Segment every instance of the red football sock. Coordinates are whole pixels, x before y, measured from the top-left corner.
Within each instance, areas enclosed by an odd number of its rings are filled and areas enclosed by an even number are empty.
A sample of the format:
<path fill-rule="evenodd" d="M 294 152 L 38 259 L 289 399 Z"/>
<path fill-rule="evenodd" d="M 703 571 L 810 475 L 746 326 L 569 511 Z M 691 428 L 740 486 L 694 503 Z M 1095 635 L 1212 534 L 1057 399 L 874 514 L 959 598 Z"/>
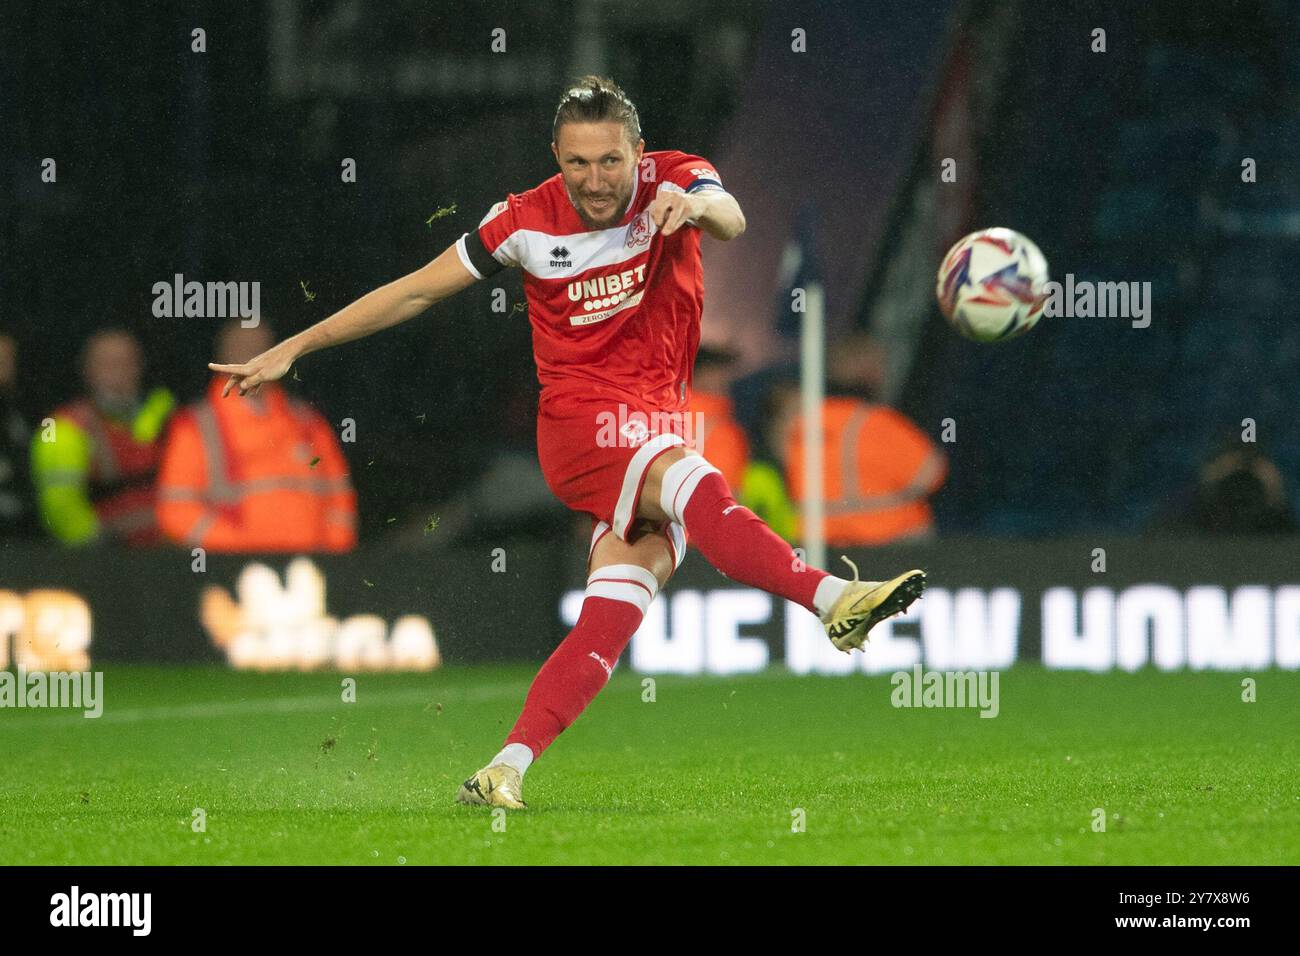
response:
<path fill-rule="evenodd" d="M 729 578 L 785 598 L 818 614 L 814 599 L 819 583 L 828 576 L 827 572 L 808 566 L 796 556 L 788 544 L 749 509 L 737 504 L 721 474 L 702 457 L 689 455 L 668 469 L 664 477 L 660 503 L 668 514 L 685 526 L 690 541 L 714 567 Z"/>
<path fill-rule="evenodd" d="M 577 623 L 545 663 L 531 685 L 521 714 L 504 743 L 523 743 L 537 757 L 578 717 L 606 684 L 617 661 L 639 625 L 657 587 L 654 577 L 644 569 L 628 565 L 613 565 L 592 574 Z"/>

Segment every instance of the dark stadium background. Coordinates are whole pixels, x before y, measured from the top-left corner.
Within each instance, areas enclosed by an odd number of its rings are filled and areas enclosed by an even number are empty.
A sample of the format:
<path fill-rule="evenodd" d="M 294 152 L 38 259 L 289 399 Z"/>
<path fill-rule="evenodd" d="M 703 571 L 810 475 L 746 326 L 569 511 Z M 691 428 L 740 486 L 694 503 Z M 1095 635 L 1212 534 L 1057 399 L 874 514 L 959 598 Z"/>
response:
<path fill-rule="evenodd" d="M 1055 275 L 1093 272 L 1156 284 L 1153 328 L 1073 320 L 999 350 L 971 349 L 929 314 L 918 359 L 897 391 L 902 407 L 934 434 L 945 415 L 964 424 L 949 483 L 936 500 L 940 531 L 1022 533 L 1143 528 L 1229 427 L 1250 415 L 1293 481 L 1300 459 L 1293 400 L 1300 341 L 1282 291 L 1295 250 L 1297 134 L 1295 5 L 1263 2 L 1229 4 L 713 4 L 703 18 L 688 4 L 458 4 L 383 4 L 364 13 L 349 3 L 200 4 L 143 14 L 112 4 L 20 4 L 4 35 L 4 261 L 0 313 L 19 338 L 25 407 L 33 417 L 76 393 L 74 354 L 95 326 L 124 323 L 145 339 L 152 378 L 192 398 L 206 381 L 211 323 L 149 316 L 150 286 L 176 272 L 201 280 L 261 280 L 264 316 L 287 335 L 437 254 L 507 191 L 523 190 L 554 172 L 546 137 L 556 94 L 594 34 L 606 65 L 640 105 L 648 148 L 675 146 L 712 156 L 750 214 L 745 247 L 707 252 L 706 336 L 741 349 L 751 368 L 781 357 L 765 333 L 776 320 L 775 260 L 800 221 L 812 221 L 815 255 L 827 274 L 831 333 L 868 319 L 870 280 L 882 268 L 910 186 L 936 157 L 933 115 L 960 80 L 973 177 L 949 195 L 951 226 L 1015 225 L 1046 249 Z M 381 535 L 386 518 L 406 502 L 437 503 L 473 481 L 492 442 L 531 442 L 532 365 L 524 316 L 493 314 L 484 283 L 399 330 L 306 360 L 299 391 L 334 421 L 352 415 L 382 458 L 355 472 L 364 538 Z M 1166 166 L 1153 166 L 1140 126 L 1187 117 Z M 1081 9 L 1110 35 L 1105 56 L 1074 40 Z M 1269 183 L 1243 191 L 1232 156 L 1255 155 Z M 814 55 L 785 56 L 791 24 L 810 30 Z M 35 176 L 42 156 L 60 157 L 60 185 L 48 190 Z M 188 53 L 188 30 L 208 29 L 208 53 Z M 444 83 L 429 65 L 443 55 L 462 66 Z M 356 185 L 338 182 L 341 156 L 357 159 Z M 486 49 L 494 27 L 507 29 L 507 55 Z M 1235 234 L 1222 226 L 1236 206 L 1246 206 Z M 424 225 L 431 212 L 454 203 L 456 214 Z M 519 301 L 519 277 L 507 274 L 507 293 Z M 593 9 L 603 30 L 583 29 Z"/>
<path fill-rule="evenodd" d="M 522 191 L 554 173 L 548 133 L 555 103 L 583 43 L 584 4 L 456 4 L 454 12 L 425 3 L 370 4 L 360 18 L 347 3 L 206 4 L 143 16 L 112 4 L 23 4 L 5 37 L 6 264 L 0 296 L 5 325 L 20 335 L 25 404 L 33 419 L 78 391 L 75 356 L 86 333 L 104 324 L 126 324 L 145 339 L 153 379 L 191 399 L 204 387 L 215 320 L 153 319 L 151 285 L 181 271 L 187 278 L 261 280 L 264 317 L 287 335 L 435 256 L 509 191 Z M 689 2 L 646 6 L 597 3 L 606 68 L 636 97 L 649 147 L 694 149 L 754 180 L 754 204 L 774 185 L 759 178 L 770 135 L 795 145 L 799 131 L 780 127 L 736 143 L 728 131 L 736 116 L 764 116 L 763 100 L 745 96 L 749 85 L 792 98 L 806 96 L 805 82 L 855 108 L 852 116 L 822 115 L 826 135 L 799 179 L 776 184 L 777 191 L 833 210 L 845 189 L 829 173 L 847 162 L 857 183 L 873 185 L 858 201 L 852 236 L 863 249 L 879 223 L 901 163 L 898 150 L 914 123 L 895 103 L 918 100 L 945 28 L 945 4 L 926 19 L 894 12 L 887 40 L 876 18 L 784 6 L 778 23 L 765 3 L 722 3 L 701 19 Z M 506 272 L 500 281 L 480 284 L 418 321 L 355 347 L 319 355 L 300 365 L 298 390 L 336 422 L 351 415 L 382 456 L 369 470 L 353 460 L 364 537 L 382 534 L 386 518 L 411 499 L 437 503 L 473 479 L 492 443 L 511 437 L 530 444 L 535 383 L 526 318 L 490 312 L 491 287 L 504 283 L 512 303 L 522 301 L 518 275 Z M 889 78 L 890 96 L 842 90 L 832 60 L 810 58 L 805 75 L 775 75 L 760 46 L 788 46 L 789 15 L 829 42 L 859 35 L 862 74 Z M 412 64 L 429 68 L 445 57 L 463 66 L 444 90 L 435 71 L 415 92 L 402 92 L 400 75 Z M 43 156 L 60 157 L 58 189 L 43 191 L 35 173 Z M 755 226 L 776 252 L 792 223 L 775 219 Z M 876 145 L 865 159 L 838 146 L 837 128 Z M 207 29 L 208 54 L 189 53 L 189 30 Z M 357 184 L 339 182 L 343 156 L 357 159 Z M 768 300 L 744 321 L 770 325 L 776 316 Z M 507 30 L 507 54 L 489 53 L 491 30 Z M 862 273 L 867 259 L 857 253 L 840 268 Z M 454 203 L 457 212 L 426 226 L 429 215 Z M 291 30 L 297 61 L 276 30 Z M 282 92 L 277 66 L 293 78 Z M 305 303 L 300 280 L 318 297 Z"/>
<path fill-rule="evenodd" d="M 398 328 L 305 358 L 286 385 L 336 425 L 353 419 L 357 441 L 342 444 L 359 497 L 360 545 L 346 554 L 195 554 L 187 548 L 60 547 L 40 533 L 0 535 L 0 671 L 81 670 L 105 678 L 103 720 L 0 702 L 0 864 L 800 863 L 1162 865 L 1294 864 L 1300 857 L 1300 578 L 1293 495 L 1300 476 L 1300 329 L 1293 290 L 1300 253 L 1300 0 L 491 0 L 281 0 L 163 4 L 20 0 L 0 13 L 0 333 L 19 342 L 17 404 L 30 427 L 80 391 L 79 350 L 94 329 L 125 325 L 147 351 L 146 387 L 165 384 L 185 403 L 204 393 L 218 319 L 154 318 L 152 286 L 172 280 L 260 282 L 262 318 L 287 337 L 439 254 L 497 202 L 554 174 L 549 130 L 559 93 L 582 72 L 611 74 L 639 105 L 648 149 L 677 148 L 708 157 L 748 216 L 743 238 L 705 246 L 704 342 L 736 353 L 735 415 L 760 447 L 770 391 L 800 368 L 792 289 L 824 283 L 828 343 L 867 329 L 888 355 L 880 392 L 948 455 L 931 538 L 846 550 L 868 578 L 924 567 L 929 589 L 907 614 L 878 624 L 865 654 L 837 654 L 814 616 L 724 577 L 693 553 L 655 599 L 605 690 L 528 775 L 530 810 L 501 825 L 451 801 L 466 774 L 500 745 L 536 671 L 572 626 L 583 593 L 588 525 L 557 507 L 532 466 L 537 386 L 518 271 L 503 271 Z M 1054 278 L 1152 283 L 1151 319 L 1047 317 L 1018 340 L 983 346 L 958 336 L 935 306 L 934 270 L 955 239 L 991 225 L 1020 230 L 1044 251 Z M 957 705 L 899 707 L 889 685 L 924 668 L 1002 678 L 998 720 Z M 1074 932 L 1114 907 L 1112 898 L 1063 893 L 1056 878 L 1036 881 Z M 887 882 L 928 910 L 981 895 L 932 885 Z M 982 879 L 989 924 L 1028 912 Z M 528 524 L 501 517 L 513 500 L 542 501 Z M 1243 458 L 1229 483 L 1206 465 Z M 40 181 L 43 158 L 58 159 L 58 184 Z M 343 159 L 356 160 L 357 182 L 340 181 Z M 1280 475 L 1279 504 L 1258 475 Z M 1241 888 L 1197 878 L 1193 889 Z"/>
<path fill-rule="evenodd" d="M 779 251 L 805 227 L 828 284 L 831 335 L 867 320 L 914 184 L 963 143 L 973 160 L 945 200 L 948 233 L 1000 222 L 1023 230 L 1045 249 L 1054 270 L 1154 282 L 1156 322 L 1146 331 L 1103 320 L 1065 322 L 1003 349 L 972 349 L 914 303 L 903 304 L 923 334 L 895 400 L 933 435 L 948 415 L 964 425 L 948 485 L 935 501 L 940 532 L 1009 534 L 1144 529 L 1195 475 L 1196 464 L 1247 415 L 1293 484 L 1300 460 L 1292 382 L 1300 368 L 1300 336 L 1283 293 L 1296 250 L 1297 40 L 1295 6 L 1284 2 L 1104 4 L 716 2 L 702 18 L 688 2 L 427 5 L 282 2 L 137 10 L 125 5 L 58 2 L 14 6 L 3 36 L 4 255 L 0 315 L 20 341 L 24 410 L 34 419 L 78 390 L 74 358 L 88 331 L 121 323 L 142 335 L 154 380 L 190 399 L 204 384 L 213 322 L 150 317 L 150 285 L 177 272 L 201 280 L 260 280 L 265 317 L 287 335 L 434 256 L 507 192 L 525 189 L 554 172 L 547 135 L 557 91 L 591 50 L 640 104 L 649 148 L 676 146 L 711 156 L 746 206 L 752 226 L 742 248 L 708 250 L 706 337 L 740 348 L 750 369 L 790 356 L 765 334 L 777 321 Z M 351 415 L 374 444 L 355 468 L 363 538 L 374 540 L 403 505 L 439 503 L 473 482 L 494 442 L 530 443 L 534 384 L 525 317 L 493 314 L 485 282 L 406 327 L 305 361 L 298 390 L 336 422 Z M 936 123 L 960 78 L 964 138 Z M 1109 52 L 1095 55 L 1076 34 L 1086 21 L 1108 29 Z M 1267 182 L 1242 190 L 1237 156 L 1254 155 Z M 57 189 L 36 178 L 43 156 L 60 158 Z M 791 25 L 808 29 L 812 53 L 789 54 Z M 189 29 L 207 29 L 208 53 L 189 53 Z M 1142 130 L 1182 119 L 1180 130 L 1162 142 Z M 357 184 L 338 181 L 343 156 L 357 159 Z M 491 30 L 506 29 L 508 53 L 489 53 Z M 520 301 L 518 275 L 506 274 L 511 302 Z M 455 204 L 456 213 L 425 225 L 433 211 Z"/>
<path fill-rule="evenodd" d="M 1258 452 L 1276 462 L 1289 495 L 1300 467 L 1300 422 L 1294 412 L 1300 333 L 1286 289 L 1300 243 L 1300 78 L 1296 5 L 1282 0 L 1242 0 L 1233 4 L 713 3 L 703 18 L 691 3 L 363 4 L 283 1 L 235 6 L 211 3 L 144 15 L 122 6 L 55 2 L 16 6 L 0 57 L 6 194 L 0 209 L 0 316 L 20 345 L 18 402 L 30 424 L 80 391 L 77 351 L 93 329 L 122 324 L 140 335 L 149 357 L 146 385 L 167 384 L 183 402 L 201 394 L 217 320 L 152 317 L 152 285 L 177 273 L 201 281 L 260 281 L 263 315 L 283 337 L 437 255 L 507 192 L 523 190 L 553 173 L 547 133 L 558 90 L 592 63 L 616 77 L 639 103 L 649 148 L 676 146 L 713 158 L 751 221 L 741 243 L 706 243 L 705 342 L 735 349 L 745 373 L 733 388 L 738 417 L 760 441 L 762 385 L 797 359 L 786 289 L 813 277 L 826 282 L 828 339 L 869 328 L 887 345 L 891 365 L 884 395 L 936 440 L 946 419 L 960 424 L 947 483 L 934 499 L 939 536 L 1139 535 L 1168 530 L 1251 531 L 1247 522 L 1198 528 L 1191 495 L 1201 463 L 1254 422 Z M 512 309 L 523 300 L 517 273 L 505 272 L 395 330 L 306 358 L 290 386 L 334 422 L 354 418 L 360 440 L 344 446 L 358 491 L 362 547 L 403 549 L 412 539 L 393 535 L 475 488 L 497 450 L 533 451 L 536 387 L 525 315 L 491 311 L 492 288 L 503 285 Z M 1045 249 L 1054 275 L 1153 283 L 1152 323 L 1142 330 L 1121 319 L 1047 319 L 1034 334 L 998 347 L 973 347 L 942 322 L 928 288 L 941 250 L 960 234 L 993 223 L 1021 229 Z M 797 246 L 805 261 L 797 276 L 782 276 L 782 258 Z M 553 547 L 571 548 L 555 538 L 558 518 L 530 530 Z M 59 159 L 57 186 L 38 180 L 44 156 Z M 959 181 L 939 185 L 935 170 L 955 157 Z M 1258 163 L 1259 183 L 1241 182 L 1241 157 Z M 189 52 L 193 27 L 207 30 L 207 53 Z M 356 159 L 357 183 L 340 182 L 341 158 Z M 810 52 L 791 52 L 792 30 L 806 30 Z M 1094 28 L 1107 30 L 1106 53 L 1089 48 Z M 490 51 L 496 29 L 505 30 L 506 53 Z M 1277 526 L 1295 527 L 1289 497 Z"/>

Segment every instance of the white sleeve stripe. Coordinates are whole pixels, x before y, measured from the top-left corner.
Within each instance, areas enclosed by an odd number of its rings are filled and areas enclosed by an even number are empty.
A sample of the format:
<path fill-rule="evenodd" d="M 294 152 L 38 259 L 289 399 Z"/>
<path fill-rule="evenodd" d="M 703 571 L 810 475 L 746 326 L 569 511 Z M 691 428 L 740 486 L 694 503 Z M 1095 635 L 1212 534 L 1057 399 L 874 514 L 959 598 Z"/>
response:
<path fill-rule="evenodd" d="M 465 244 L 465 240 L 469 233 L 465 233 L 456 241 L 456 248 L 458 256 L 461 262 L 470 273 L 478 280 L 484 279 L 484 277 L 470 260 Z"/>

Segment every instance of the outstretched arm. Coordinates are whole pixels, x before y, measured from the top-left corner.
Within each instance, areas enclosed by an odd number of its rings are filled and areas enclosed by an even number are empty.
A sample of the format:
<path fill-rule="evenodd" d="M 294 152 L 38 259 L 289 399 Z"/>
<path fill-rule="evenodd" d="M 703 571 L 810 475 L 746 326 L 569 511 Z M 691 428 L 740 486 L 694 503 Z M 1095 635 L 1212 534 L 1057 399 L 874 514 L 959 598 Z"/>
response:
<path fill-rule="evenodd" d="M 332 315 L 242 364 L 208 364 L 211 370 L 232 376 L 223 391 L 223 398 L 235 386 L 241 394 L 256 392 L 259 385 L 282 378 L 298 358 L 318 350 L 357 339 L 408 320 L 420 314 L 435 303 L 467 287 L 477 280 L 463 265 L 454 244 L 423 268 L 374 290 Z"/>
<path fill-rule="evenodd" d="M 663 235 L 670 235 L 686 223 L 696 225 L 714 238 L 725 241 L 736 237 L 744 232 L 746 225 L 745 217 L 737 201 L 728 193 L 717 190 L 705 190 L 694 193 L 686 193 L 678 191 L 662 191 L 647 208 Z"/>

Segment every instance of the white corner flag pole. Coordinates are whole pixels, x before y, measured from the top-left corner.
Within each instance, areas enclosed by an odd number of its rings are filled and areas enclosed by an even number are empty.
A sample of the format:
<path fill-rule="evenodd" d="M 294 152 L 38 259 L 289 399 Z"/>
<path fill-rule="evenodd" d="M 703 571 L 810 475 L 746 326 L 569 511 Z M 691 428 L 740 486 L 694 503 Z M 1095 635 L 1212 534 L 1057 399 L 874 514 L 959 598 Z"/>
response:
<path fill-rule="evenodd" d="M 825 392 L 824 289 L 819 281 L 808 285 L 805 295 L 805 309 L 801 326 L 801 377 L 804 499 L 803 506 L 803 537 L 807 565 L 818 568 L 826 568 L 826 555 L 824 522 L 825 506 L 823 474 L 824 451 L 823 446 L 822 413 Z"/>

